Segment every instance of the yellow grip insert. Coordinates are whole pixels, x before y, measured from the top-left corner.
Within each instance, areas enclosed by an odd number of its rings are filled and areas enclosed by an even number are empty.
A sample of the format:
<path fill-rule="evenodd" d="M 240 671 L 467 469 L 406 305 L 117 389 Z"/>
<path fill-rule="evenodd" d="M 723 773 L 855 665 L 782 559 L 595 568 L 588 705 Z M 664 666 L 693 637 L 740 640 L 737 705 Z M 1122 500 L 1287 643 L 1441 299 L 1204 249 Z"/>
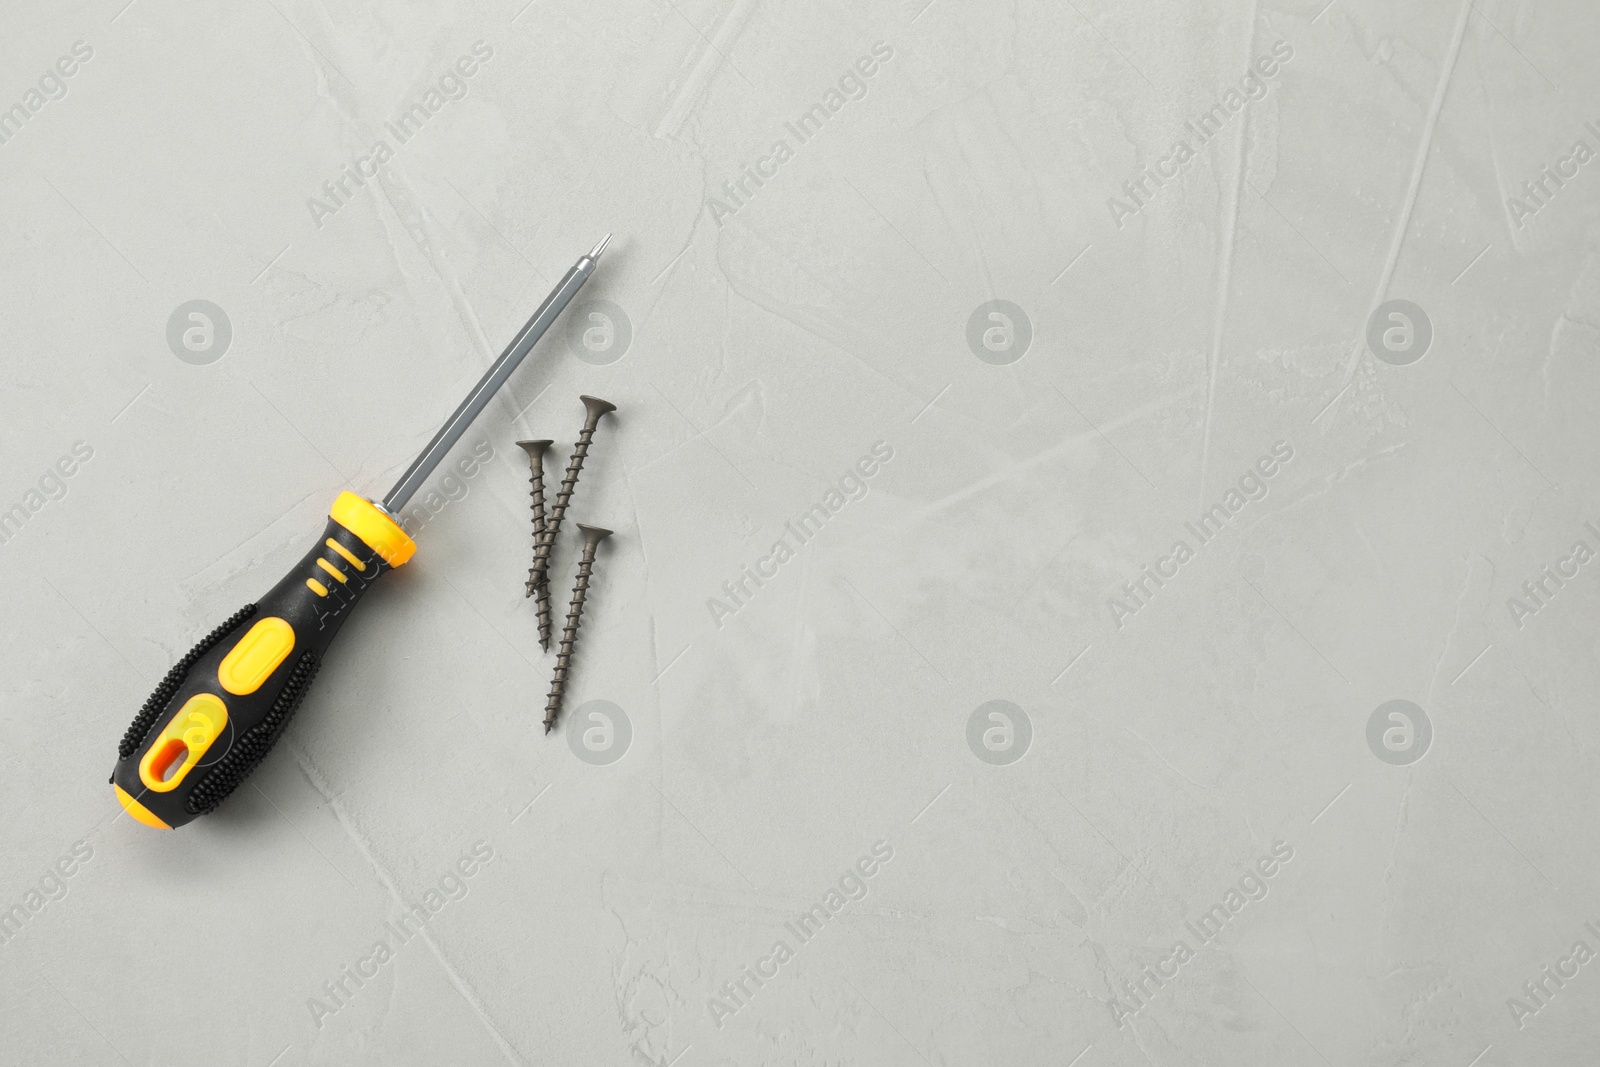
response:
<path fill-rule="evenodd" d="M 227 707 L 217 695 L 202 692 L 189 699 L 162 731 L 141 760 L 139 770 L 141 782 L 155 792 L 168 792 L 176 788 L 222 731 L 228 720 Z"/>
<path fill-rule="evenodd" d="M 218 682 L 227 692 L 237 695 L 254 693 L 293 650 L 295 639 L 294 629 L 285 619 L 268 616 L 255 623 L 218 665 Z"/>

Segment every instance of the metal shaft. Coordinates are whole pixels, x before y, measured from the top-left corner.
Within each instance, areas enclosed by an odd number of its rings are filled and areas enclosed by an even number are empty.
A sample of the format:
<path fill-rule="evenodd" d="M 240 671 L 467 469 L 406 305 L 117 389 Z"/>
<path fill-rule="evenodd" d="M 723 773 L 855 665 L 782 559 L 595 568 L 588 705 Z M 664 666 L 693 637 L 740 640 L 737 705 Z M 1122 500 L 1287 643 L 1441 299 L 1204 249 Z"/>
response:
<path fill-rule="evenodd" d="M 491 366 L 384 498 L 381 506 L 393 515 L 403 509 L 471 424 L 589 278 L 611 235 L 607 234 L 591 252 L 581 257 L 552 291 L 498 359 Z"/>

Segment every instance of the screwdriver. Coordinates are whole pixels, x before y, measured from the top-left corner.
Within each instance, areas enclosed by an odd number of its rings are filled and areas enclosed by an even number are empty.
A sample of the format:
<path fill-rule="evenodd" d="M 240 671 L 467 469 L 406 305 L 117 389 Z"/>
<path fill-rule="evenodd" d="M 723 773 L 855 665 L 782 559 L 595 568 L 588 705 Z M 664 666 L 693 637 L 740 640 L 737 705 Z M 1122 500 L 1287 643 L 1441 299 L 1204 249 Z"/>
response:
<path fill-rule="evenodd" d="M 611 236 L 609 232 L 590 252 L 579 258 L 379 504 L 345 490 L 335 499 L 319 543 L 259 601 L 243 607 L 204 638 L 174 665 L 135 717 L 121 741 L 111 782 L 118 800 L 134 819 L 153 828 L 172 829 L 212 811 L 259 765 L 287 725 L 315 677 L 330 644 L 354 604 L 379 576 L 408 562 L 417 548 L 398 520 L 402 510 L 593 273 Z"/>

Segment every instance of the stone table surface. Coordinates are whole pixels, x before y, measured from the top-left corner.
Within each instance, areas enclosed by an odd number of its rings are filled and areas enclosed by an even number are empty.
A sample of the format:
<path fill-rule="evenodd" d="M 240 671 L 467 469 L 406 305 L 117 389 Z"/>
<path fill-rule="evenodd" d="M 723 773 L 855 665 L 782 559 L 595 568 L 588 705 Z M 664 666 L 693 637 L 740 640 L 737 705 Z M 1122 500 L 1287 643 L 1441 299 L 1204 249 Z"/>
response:
<path fill-rule="evenodd" d="M 1057 2 L 750 0 L 384 2 L 72 0 L 9 10 L 0 40 L 0 657 L 0 1064 L 1049 1067 L 1582 1064 L 1600 1041 L 1599 723 L 1600 7 L 1578 0 Z M 365 597 L 277 748 L 217 813 L 167 833 L 127 818 L 106 783 L 123 730 L 173 662 L 301 558 L 340 490 L 379 497 L 574 260 L 608 230 L 616 235 L 592 281 L 404 515 L 420 551 Z M 551 438 L 558 471 L 580 426 L 582 393 L 612 400 L 553 557 L 558 616 L 574 574 L 578 521 L 615 529 L 597 564 L 561 726 L 539 728 L 552 670 L 523 587 L 532 549 L 526 438 Z"/>

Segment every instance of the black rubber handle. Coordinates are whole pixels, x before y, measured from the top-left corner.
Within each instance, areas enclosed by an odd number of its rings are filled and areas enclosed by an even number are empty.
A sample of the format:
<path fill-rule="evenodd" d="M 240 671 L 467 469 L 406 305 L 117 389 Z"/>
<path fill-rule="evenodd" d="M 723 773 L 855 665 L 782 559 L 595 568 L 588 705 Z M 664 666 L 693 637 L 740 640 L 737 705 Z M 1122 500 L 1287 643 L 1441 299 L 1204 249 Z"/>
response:
<path fill-rule="evenodd" d="M 353 606 L 378 577 L 393 568 L 359 536 L 331 517 L 319 543 L 264 598 L 238 611 L 174 665 L 134 719 L 120 743 L 112 781 L 126 810 L 145 824 L 173 829 L 215 809 L 259 764 L 283 732 L 316 675 L 324 654 Z"/>

